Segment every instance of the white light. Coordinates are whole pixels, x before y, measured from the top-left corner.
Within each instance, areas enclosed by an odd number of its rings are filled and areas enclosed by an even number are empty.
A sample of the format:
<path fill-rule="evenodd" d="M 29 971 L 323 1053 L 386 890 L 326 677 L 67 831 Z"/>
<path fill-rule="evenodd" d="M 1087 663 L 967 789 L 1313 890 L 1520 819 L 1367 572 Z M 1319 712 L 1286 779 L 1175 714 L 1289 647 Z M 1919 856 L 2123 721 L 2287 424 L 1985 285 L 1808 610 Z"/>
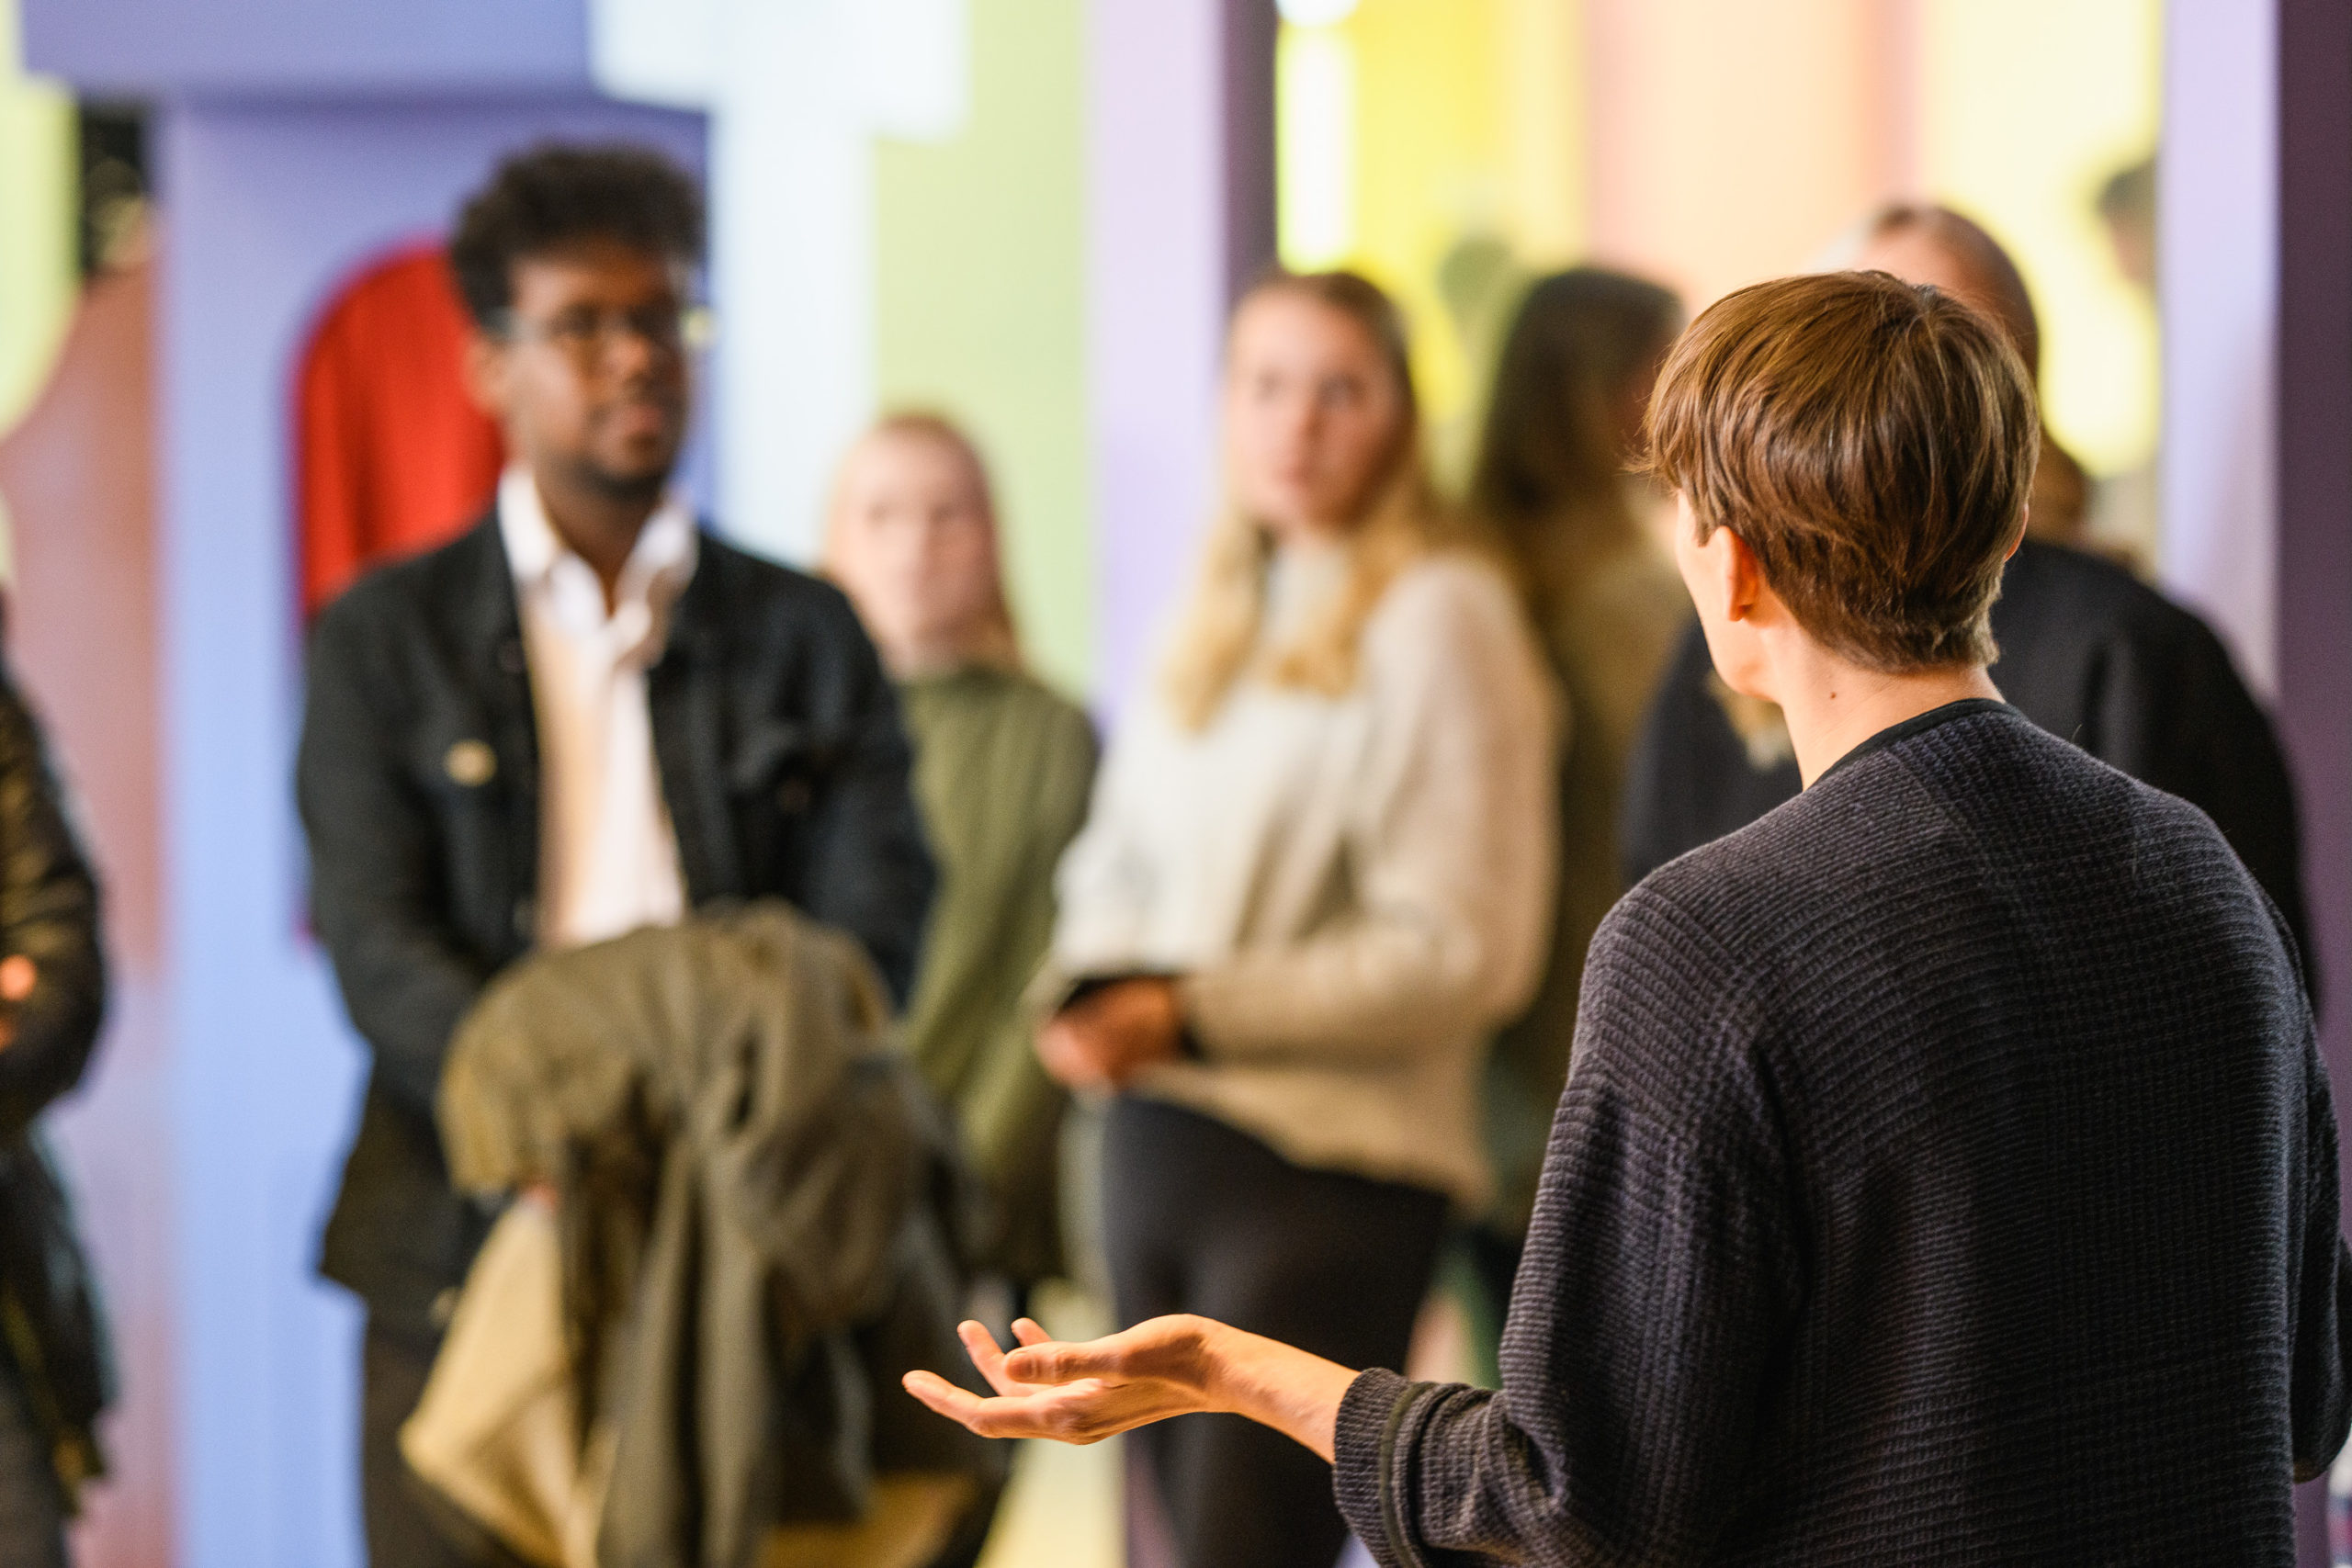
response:
<path fill-rule="evenodd" d="M 1345 35 L 1304 31 L 1287 37 L 1277 59 L 1279 245 L 1283 263 L 1299 270 L 1317 270 L 1337 265 L 1351 254 L 1354 242 L 1355 62 Z"/>
<path fill-rule="evenodd" d="M 1305 28 L 1330 26 L 1345 20 L 1357 9 L 1358 0 L 1278 0 L 1278 9 L 1283 19 L 1295 26 Z"/>

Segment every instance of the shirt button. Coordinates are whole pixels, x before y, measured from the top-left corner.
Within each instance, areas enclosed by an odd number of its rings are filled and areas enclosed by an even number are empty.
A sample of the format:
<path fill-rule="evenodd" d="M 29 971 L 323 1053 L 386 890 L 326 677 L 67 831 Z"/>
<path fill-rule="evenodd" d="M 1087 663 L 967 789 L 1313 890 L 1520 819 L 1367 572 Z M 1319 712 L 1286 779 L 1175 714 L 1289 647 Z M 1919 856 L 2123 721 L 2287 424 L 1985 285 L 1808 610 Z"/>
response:
<path fill-rule="evenodd" d="M 536 908 L 534 899 L 527 897 L 515 900 L 513 915 L 514 935 L 527 943 L 536 937 Z"/>
<path fill-rule="evenodd" d="M 445 754 L 445 772 L 451 781 L 462 787 L 476 788 L 489 783 L 497 774 L 496 754 L 486 742 L 473 738 L 454 742 Z"/>
<path fill-rule="evenodd" d="M 435 1295 L 428 1307 L 428 1316 L 431 1323 L 436 1329 L 447 1329 L 453 1319 L 459 1300 L 459 1291 L 455 1287 L 445 1287 Z"/>

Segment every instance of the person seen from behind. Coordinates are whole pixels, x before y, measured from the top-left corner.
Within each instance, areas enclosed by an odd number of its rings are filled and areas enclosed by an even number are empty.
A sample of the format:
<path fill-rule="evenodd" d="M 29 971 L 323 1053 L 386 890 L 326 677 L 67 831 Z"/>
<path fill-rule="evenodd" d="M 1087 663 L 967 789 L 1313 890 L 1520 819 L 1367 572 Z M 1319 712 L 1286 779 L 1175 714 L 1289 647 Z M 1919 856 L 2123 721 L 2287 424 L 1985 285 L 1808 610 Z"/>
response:
<path fill-rule="evenodd" d="M 1187 1411 L 1240 1411 L 1329 1461 L 1347 1520 L 1386 1568 L 1449 1562 L 1807 1564 L 2293 1562 L 2296 1483 L 2325 1469 L 2349 1423 L 2335 1115 L 2290 931 L 2208 817 L 2041 730 L 1999 697 L 1988 611 L 2023 531 L 2040 427 L 2029 372 L 2005 334 L 1947 293 L 1871 272 L 1789 277 L 1736 291 L 1701 315 L 1669 355 L 1649 413 L 1653 470 L 1679 493 L 1678 564 L 1724 682 L 1784 711 L 1805 790 L 1786 807 L 1645 878 L 1602 923 L 1586 966 L 1575 1070 L 1561 1099 L 1495 1392 L 1361 1371 L 1199 1315 L 1172 1315 L 1088 1345 L 1056 1344 L 1027 1322 L 1011 1356 L 966 1325 L 993 1399 L 910 1373 L 917 1395 L 980 1433 L 1089 1439 Z"/>
<path fill-rule="evenodd" d="M 1648 477 L 1628 471 L 1639 453 L 1642 423 L 1657 368 L 1684 319 L 1673 293 L 1644 279 L 1587 265 L 1540 279 L 1527 291 L 1504 341 L 1470 489 L 1469 504 L 1511 552 L 1524 578 L 1545 652 L 1566 695 L 1569 721 L 1556 794 L 1561 856 L 1548 965 L 1532 1007 L 1499 1036 L 1485 1081 L 1488 1148 L 1498 1176 L 1496 1205 L 1470 1233 L 1471 1249 L 1498 1324 L 1518 1262 L 1552 1112 L 1566 1074 L 1584 953 L 1603 915 L 1623 892 L 1617 847 L 1624 768 L 1652 694 L 1690 610 L 1688 596 L 1647 519 L 1657 500 Z"/>
<path fill-rule="evenodd" d="M 1080 1092 L 1111 1095 L 1102 1132 L 1104 1245 L 1121 1322 L 1197 1311 L 1353 1362 L 1393 1362 L 1404 1355 L 1451 1208 L 1476 1213 L 1492 1190 L 1478 1128 L 1477 1077 L 1490 1032 L 1525 1007 L 1545 954 L 1555 834 L 1555 697 L 1511 582 L 1430 494 L 1401 322 L 1389 299 L 1360 276 L 1273 276 L 1242 298 L 1229 329 L 1223 411 L 1228 502 L 1210 529 L 1198 583 L 1151 689 L 1134 699 L 1114 736 L 1085 828 L 1064 859 L 1046 995 L 1059 1004 L 1037 1037 L 1047 1070 Z M 1313 1455 L 1232 1415 L 1203 1414 L 1147 1433 L 1141 1442 L 1179 1560 L 1193 1568 L 1333 1562 L 1347 1533 Z"/>
<path fill-rule="evenodd" d="M 989 482 L 977 448 L 955 424 L 932 414 L 887 417 L 850 448 L 834 483 L 824 570 L 850 594 L 893 677 L 915 750 L 914 788 L 942 877 L 915 987 L 901 1025 L 904 1043 L 959 1125 L 965 1149 L 993 1203 L 979 1264 L 1011 1286 L 1016 1314 L 1034 1284 L 1062 1273 L 1058 1132 L 1068 1092 L 1045 1073 L 1034 1049 L 1022 991 L 1042 959 L 1054 924 L 1053 871 L 1084 818 L 1098 749 L 1086 715 L 1026 671 L 1002 580 L 998 522 Z"/>
<path fill-rule="evenodd" d="M 2188 800 L 2210 815 L 2304 943 L 2307 929 L 2294 791 L 2272 726 L 2210 627 L 2116 563 L 2077 547 L 2081 499 L 2078 474 L 2046 438 L 2035 477 L 2027 537 L 2008 564 L 1990 615 L 2007 698 L 2035 723 L 2136 778 Z M 1797 794 L 1802 782 L 1785 723 L 1774 705 L 1732 690 L 1712 668 L 1699 628 L 1690 627 L 1678 649 L 1644 726 L 1628 780 L 1623 848 L 1628 881 L 1755 819 Z M 1855 266 L 1939 288 L 1981 311 L 2002 330 L 2032 376 L 2039 363 L 2039 323 L 2018 268 L 1982 227 L 1946 208 L 1888 208 L 1867 224 Z"/>

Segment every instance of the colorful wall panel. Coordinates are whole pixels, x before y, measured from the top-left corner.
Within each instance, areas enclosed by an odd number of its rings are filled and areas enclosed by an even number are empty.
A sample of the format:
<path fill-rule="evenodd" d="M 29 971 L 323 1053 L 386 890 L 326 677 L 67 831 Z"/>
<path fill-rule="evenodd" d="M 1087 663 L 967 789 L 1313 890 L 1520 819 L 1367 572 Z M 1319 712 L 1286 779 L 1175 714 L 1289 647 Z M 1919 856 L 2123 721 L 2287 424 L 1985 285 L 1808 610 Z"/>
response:
<path fill-rule="evenodd" d="M 1088 691 L 1093 671 L 1093 555 L 1086 428 L 1084 5 L 1081 0 L 969 0 L 969 112 L 956 133 L 929 142 L 884 138 L 875 148 L 876 389 L 879 406 L 936 408 L 969 427 L 990 463 L 1001 509 L 1009 585 L 1028 655 L 1041 674 L 1076 694 Z"/>

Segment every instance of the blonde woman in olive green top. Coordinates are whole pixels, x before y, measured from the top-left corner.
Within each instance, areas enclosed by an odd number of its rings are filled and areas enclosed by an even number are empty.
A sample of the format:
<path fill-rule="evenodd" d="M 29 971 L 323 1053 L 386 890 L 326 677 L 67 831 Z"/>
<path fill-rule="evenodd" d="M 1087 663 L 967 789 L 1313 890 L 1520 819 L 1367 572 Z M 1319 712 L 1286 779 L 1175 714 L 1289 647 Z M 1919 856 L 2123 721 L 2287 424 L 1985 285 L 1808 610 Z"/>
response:
<path fill-rule="evenodd" d="M 851 448 L 839 472 L 827 541 L 827 571 L 850 594 L 896 680 L 916 754 L 913 785 L 942 877 L 903 1035 L 931 1085 L 957 1118 L 968 1159 L 992 1196 L 996 1224 L 985 1263 L 1019 1289 L 1059 1272 L 1058 1131 L 1068 1095 L 1040 1067 L 1019 1001 L 1054 926 L 1053 869 L 1084 819 L 1098 748 L 1082 712 L 1023 671 L 1001 581 L 990 491 L 977 450 L 953 424 L 931 415 L 900 415 L 883 421 Z"/>

